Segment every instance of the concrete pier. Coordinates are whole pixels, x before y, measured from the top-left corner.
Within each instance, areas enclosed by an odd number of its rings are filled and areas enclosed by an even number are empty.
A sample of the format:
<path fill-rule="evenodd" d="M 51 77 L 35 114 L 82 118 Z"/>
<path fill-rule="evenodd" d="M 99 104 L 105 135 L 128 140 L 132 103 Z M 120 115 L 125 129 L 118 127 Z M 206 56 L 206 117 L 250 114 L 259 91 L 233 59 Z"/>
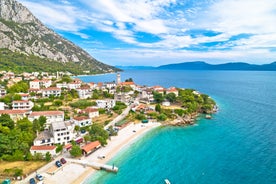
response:
<path fill-rule="evenodd" d="M 83 160 L 79 160 L 67 159 L 67 161 L 74 163 L 80 164 L 84 166 L 84 167 L 88 166 L 93 168 L 97 170 L 104 170 L 110 172 L 116 172 L 114 173 L 118 172 L 118 167 L 105 164 L 103 164 L 95 162 L 88 162 Z"/>

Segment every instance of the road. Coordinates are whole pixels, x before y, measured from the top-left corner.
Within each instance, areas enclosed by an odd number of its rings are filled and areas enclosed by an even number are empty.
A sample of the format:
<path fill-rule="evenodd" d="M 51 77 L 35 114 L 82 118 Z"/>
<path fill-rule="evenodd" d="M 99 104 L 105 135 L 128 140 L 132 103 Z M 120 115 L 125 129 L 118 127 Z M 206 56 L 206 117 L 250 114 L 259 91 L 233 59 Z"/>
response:
<path fill-rule="evenodd" d="M 104 129 L 108 129 L 109 126 L 115 126 L 115 123 L 119 122 L 125 118 L 128 114 L 132 107 L 132 105 L 128 105 L 130 106 L 126 106 L 128 107 L 119 115 L 110 122 L 104 127 Z"/>

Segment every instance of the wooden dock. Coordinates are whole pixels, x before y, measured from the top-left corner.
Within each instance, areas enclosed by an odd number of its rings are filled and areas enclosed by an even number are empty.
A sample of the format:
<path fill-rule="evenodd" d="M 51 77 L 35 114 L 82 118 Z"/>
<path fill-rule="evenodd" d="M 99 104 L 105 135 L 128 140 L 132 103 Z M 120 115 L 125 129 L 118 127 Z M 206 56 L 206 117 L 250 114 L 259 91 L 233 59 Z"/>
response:
<path fill-rule="evenodd" d="M 113 165 L 111 166 L 112 165 L 103 164 L 95 162 L 89 162 L 82 160 L 67 159 L 67 161 L 71 161 L 69 162 L 80 164 L 84 166 L 84 167 L 87 166 L 91 167 L 97 170 L 104 170 L 109 172 L 113 172 L 117 173 L 118 171 L 118 167 L 117 167 Z"/>

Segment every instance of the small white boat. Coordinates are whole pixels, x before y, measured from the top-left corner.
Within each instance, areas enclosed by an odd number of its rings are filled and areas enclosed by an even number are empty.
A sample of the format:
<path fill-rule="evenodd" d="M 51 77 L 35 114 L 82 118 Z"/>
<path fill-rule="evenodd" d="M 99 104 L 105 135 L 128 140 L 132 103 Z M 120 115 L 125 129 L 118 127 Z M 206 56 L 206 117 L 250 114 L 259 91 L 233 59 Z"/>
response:
<path fill-rule="evenodd" d="M 166 184 L 171 184 L 169 180 L 167 179 L 164 180 Z"/>

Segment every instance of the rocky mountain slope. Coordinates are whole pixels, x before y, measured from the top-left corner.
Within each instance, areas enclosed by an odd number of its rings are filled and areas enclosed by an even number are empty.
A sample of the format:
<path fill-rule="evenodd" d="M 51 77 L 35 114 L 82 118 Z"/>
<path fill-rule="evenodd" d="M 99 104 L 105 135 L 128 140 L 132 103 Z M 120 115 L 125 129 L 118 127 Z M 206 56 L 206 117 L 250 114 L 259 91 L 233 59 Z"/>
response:
<path fill-rule="evenodd" d="M 45 26 L 25 7 L 21 4 L 14 0 L 0 0 L 0 49 L 7 49 L 13 52 L 22 53 L 29 56 L 35 56 L 46 59 L 52 60 L 63 63 L 64 67 L 67 63 L 71 63 L 78 64 L 83 71 L 79 71 L 78 74 L 80 74 L 84 72 L 88 73 L 100 73 L 113 72 L 117 70 L 116 68 L 102 63 L 98 61 L 82 49 L 71 42 L 63 38 L 50 29 Z"/>

